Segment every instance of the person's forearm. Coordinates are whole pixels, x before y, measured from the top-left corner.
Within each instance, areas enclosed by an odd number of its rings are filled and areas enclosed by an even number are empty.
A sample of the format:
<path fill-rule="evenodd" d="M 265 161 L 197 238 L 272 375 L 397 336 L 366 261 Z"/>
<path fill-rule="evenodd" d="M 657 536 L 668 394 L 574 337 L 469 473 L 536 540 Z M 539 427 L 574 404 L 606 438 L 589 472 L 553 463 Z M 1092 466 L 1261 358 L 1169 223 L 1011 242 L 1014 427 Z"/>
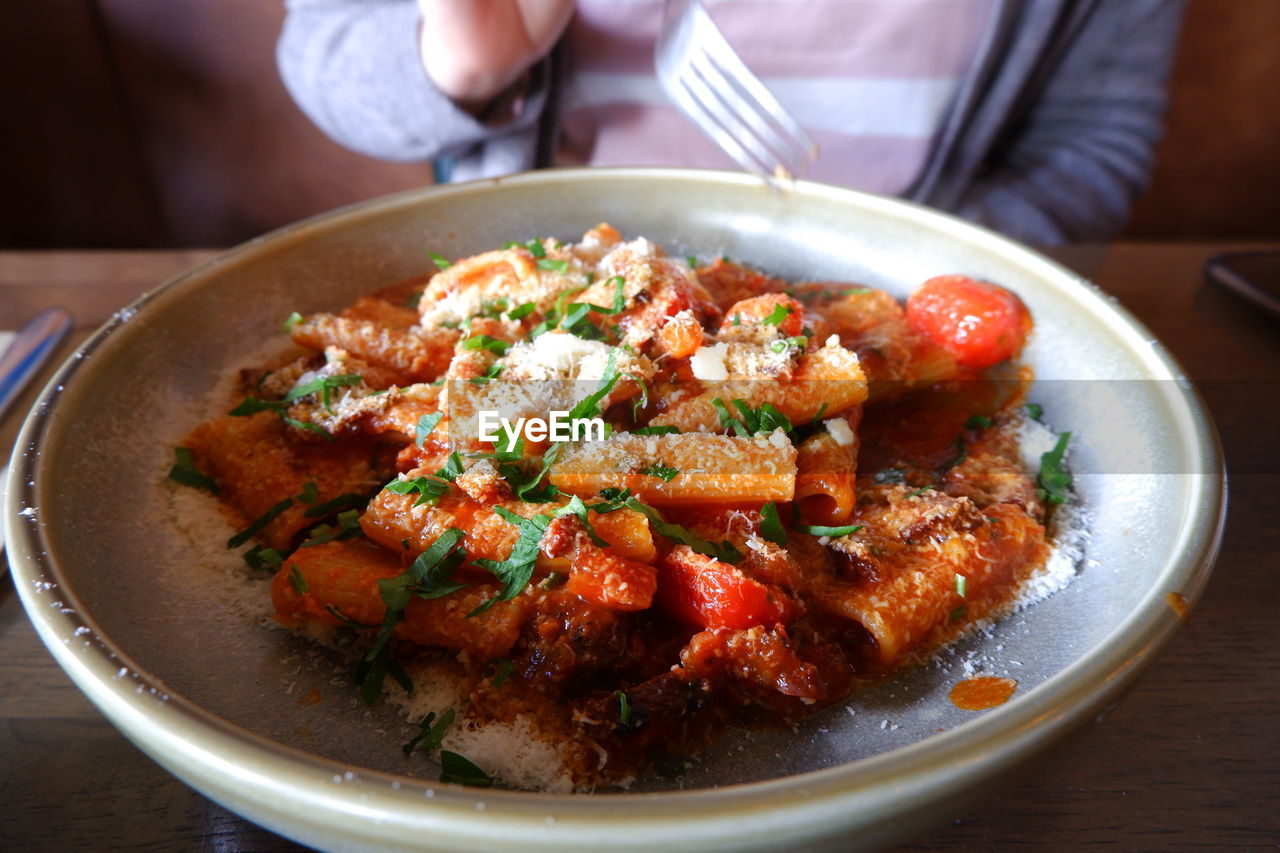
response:
<path fill-rule="evenodd" d="M 474 114 L 518 80 L 530 66 L 546 55 L 565 29 L 574 7 L 571 0 L 417 0 L 422 16 L 420 48 L 424 68 L 437 89 Z"/>

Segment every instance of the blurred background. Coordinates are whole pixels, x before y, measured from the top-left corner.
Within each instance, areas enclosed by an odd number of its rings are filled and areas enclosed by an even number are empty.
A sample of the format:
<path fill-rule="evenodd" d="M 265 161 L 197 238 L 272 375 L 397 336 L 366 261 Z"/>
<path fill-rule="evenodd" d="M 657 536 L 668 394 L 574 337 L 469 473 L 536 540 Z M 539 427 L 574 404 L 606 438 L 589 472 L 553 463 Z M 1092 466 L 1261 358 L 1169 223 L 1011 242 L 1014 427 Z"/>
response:
<path fill-rule="evenodd" d="M 274 50 L 284 4 L 255 0 L 43 0 L 8 5 L 0 40 L 7 118 L 0 145 L 4 177 L 0 216 L 0 248 L 152 248 L 217 247 L 236 243 L 294 220 L 358 200 L 431 182 L 430 164 L 387 164 L 349 152 L 324 137 L 294 106 L 276 72 Z M 1263 239 L 1280 236 L 1280 49 L 1280 0 L 1189 0 L 1172 83 L 1172 103 L 1149 191 L 1137 206 L 1125 237 L 1134 240 Z"/>

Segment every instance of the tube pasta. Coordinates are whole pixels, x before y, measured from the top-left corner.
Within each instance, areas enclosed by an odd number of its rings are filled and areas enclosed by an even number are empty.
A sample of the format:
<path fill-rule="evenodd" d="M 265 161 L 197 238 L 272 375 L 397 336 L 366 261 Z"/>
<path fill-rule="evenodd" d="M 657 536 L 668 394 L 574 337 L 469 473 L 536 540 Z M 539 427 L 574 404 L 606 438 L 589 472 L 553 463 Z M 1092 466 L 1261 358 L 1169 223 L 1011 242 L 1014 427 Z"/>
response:
<path fill-rule="evenodd" d="M 644 501 L 659 506 L 711 503 L 757 503 L 793 500 L 796 480 L 796 450 L 783 434 L 777 433 L 767 436 L 745 437 L 693 434 L 643 436 L 619 434 L 602 442 L 588 442 L 570 450 L 551 468 L 550 483 L 568 493 L 583 496 L 597 495 L 604 488 L 629 489 Z"/>
<path fill-rule="evenodd" d="M 493 511 L 496 505 L 525 518 L 560 509 L 567 501 L 544 504 L 505 500 L 485 505 L 453 491 L 441 497 L 436 504 L 413 505 L 418 498 L 413 494 L 398 495 L 383 489 L 370 503 L 361 520 L 361 526 L 369 538 L 393 551 L 415 555 L 429 548 L 439 536 L 453 526 L 466 531 L 466 546 L 469 559 L 505 560 L 509 555 L 518 537 L 517 528 Z M 647 519 L 630 509 L 600 515 L 589 516 L 599 536 L 608 543 L 611 551 L 623 557 L 641 562 L 653 561 L 656 551 Z M 568 560 L 540 555 L 536 564 L 540 570 L 564 569 L 569 565 Z M 410 477 L 429 474 L 425 468 L 410 472 Z"/>
<path fill-rule="evenodd" d="M 313 353 L 242 375 L 244 402 L 188 435 L 171 478 L 217 492 L 246 530 L 229 547 L 256 535 L 261 546 L 244 556 L 255 569 L 278 567 L 270 587 L 278 622 L 299 629 L 345 626 L 359 639 L 363 697 L 372 702 L 387 675 L 404 684 L 415 647 L 453 651 L 467 698 L 462 724 L 527 717 L 536 736 L 553 740 L 578 785 L 606 784 L 641 773 L 647 760 L 687 756 L 744 707 L 787 723 L 846 695 L 859 676 L 879 674 L 965 624 L 995 613 L 1045 556 L 1045 505 L 1017 447 L 1025 376 L 1003 391 L 996 374 L 960 376 L 954 359 L 911 324 L 929 329 L 885 292 L 859 287 L 782 281 L 723 260 L 700 266 L 600 224 L 575 245 L 537 238 L 465 259 L 292 325 L 291 339 Z"/>
<path fill-rule="evenodd" d="M 857 504 L 856 485 L 857 444 L 855 439 L 844 445 L 830 432 L 824 430 L 805 440 L 798 449 L 795 499 L 804 518 L 813 523 L 828 525 L 843 525 L 849 521 Z"/>
<path fill-rule="evenodd" d="M 369 363 L 398 372 L 410 381 L 429 381 L 445 372 L 450 362 L 459 333 L 445 329 L 428 335 L 381 326 L 371 321 L 344 318 L 330 314 L 316 314 L 295 325 L 291 333 L 294 341 L 301 346 L 319 350 L 332 346 L 345 350 Z"/>

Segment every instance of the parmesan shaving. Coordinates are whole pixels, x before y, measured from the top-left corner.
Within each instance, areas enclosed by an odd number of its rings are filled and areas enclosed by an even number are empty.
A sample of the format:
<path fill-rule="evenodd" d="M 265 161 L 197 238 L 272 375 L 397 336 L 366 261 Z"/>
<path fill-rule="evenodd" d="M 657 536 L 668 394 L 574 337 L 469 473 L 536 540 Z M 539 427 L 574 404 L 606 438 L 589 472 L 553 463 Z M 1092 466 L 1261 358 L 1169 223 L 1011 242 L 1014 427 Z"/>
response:
<path fill-rule="evenodd" d="M 729 375 L 726 360 L 728 353 L 728 347 L 726 343 L 721 342 L 710 346 L 701 346 L 690 358 L 690 368 L 696 378 L 703 381 L 722 381 L 728 379 Z"/>

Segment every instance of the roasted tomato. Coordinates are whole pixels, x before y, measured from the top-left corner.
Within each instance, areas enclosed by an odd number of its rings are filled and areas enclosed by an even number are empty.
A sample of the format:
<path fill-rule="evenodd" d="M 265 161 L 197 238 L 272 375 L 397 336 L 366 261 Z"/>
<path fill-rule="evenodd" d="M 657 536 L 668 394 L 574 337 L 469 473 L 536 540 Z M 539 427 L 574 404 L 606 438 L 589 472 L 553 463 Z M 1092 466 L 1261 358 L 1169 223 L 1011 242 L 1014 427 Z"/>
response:
<path fill-rule="evenodd" d="M 684 622 L 711 629 L 720 628 L 746 629 L 755 626 L 789 622 L 798 613 L 797 605 L 778 587 L 753 580 L 736 567 L 698 553 L 686 546 L 678 546 L 669 553 L 663 562 L 659 578 L 658 601 L 665 611 Z"/>
<path fill-rule="evenodd" d="M 1031 328 L 1030 314 L 1019 298 L 1004 288 L 958 275 L 930 278 L 907 301 L 907 317 L 913 328 L 930 338 L 954 356 L 961 367 L 982 370 L 1012 357 L 1020 351 Z"/>

